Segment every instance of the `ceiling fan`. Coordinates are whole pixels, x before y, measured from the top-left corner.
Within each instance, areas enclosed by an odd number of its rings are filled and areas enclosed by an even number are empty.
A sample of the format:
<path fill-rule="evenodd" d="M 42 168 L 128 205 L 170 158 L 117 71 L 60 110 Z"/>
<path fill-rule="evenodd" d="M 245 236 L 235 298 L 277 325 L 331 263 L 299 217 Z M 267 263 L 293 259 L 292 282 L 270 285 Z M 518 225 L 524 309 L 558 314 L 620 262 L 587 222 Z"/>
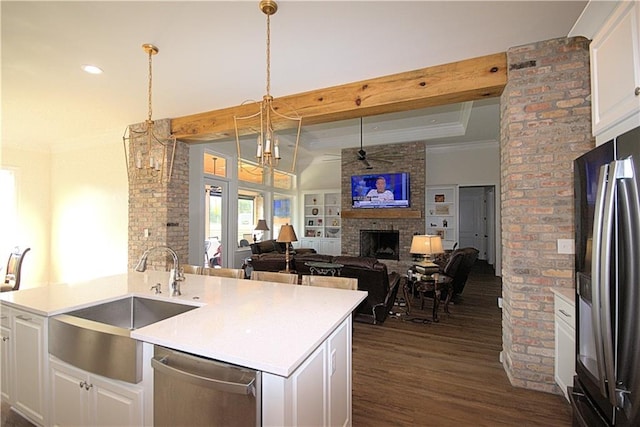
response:
<path fill-rule="evenodd" d="M 351 163 L 355 161 L 359 161 L 363 164 L 366 169 L 374 169 L 369 160 L 370 159 L 376 162 L 391 163 L 394 162 L 388 159 L 395 156 L 385 156 L 386 158 L 378 157 L 385 150 L 378 152 L 374 153 L 368 158 L 367 153 L 363 148 L 363 120 L 361 116 L 360 121 L 360 148 L 357 152 L 357 158 L 354 160 L 346 163 Z"/>

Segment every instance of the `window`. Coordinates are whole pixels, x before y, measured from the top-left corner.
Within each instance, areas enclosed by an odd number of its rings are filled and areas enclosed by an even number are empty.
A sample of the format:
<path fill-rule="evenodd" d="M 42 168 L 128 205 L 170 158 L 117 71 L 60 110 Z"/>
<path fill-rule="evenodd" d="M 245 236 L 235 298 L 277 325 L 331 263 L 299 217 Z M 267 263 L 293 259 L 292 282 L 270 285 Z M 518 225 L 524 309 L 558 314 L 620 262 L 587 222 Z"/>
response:
<path fill-rule="evenodd" d="M 204 173 L 207 174 L 214 175 L 222 177 L 226 177 L 227 175 L 226 159 L 224 157 L 210 153 L 204 153 Z"/>
<path fill-rule="evenodd" d="M 262 237 L 262 232 L 254 230 L 258 220 L 264 218 L 264 198 L 262 193 L 251 190 L 243 189 L 239 189 L 238 204 L 238 237 L 237 235 L 238 246 L 243 246 L 243 241 L 252 242 L 254 234 L 259 241 Z"/>
<path fill-rule="evenodd" d="M 17 236 L 16 231 L 18 227 L 17 218 L 17 205 L 16 182 L 15 171 L 4 168 L 0 170 L 0 192 L 3 196 L 2 208 L 0 210 L 0 222 L 3 226 L 4 231 L 2 236 L 2 240 L 0 246 L 3 250 L 8 248 L 15 243 Z"/>
<path fill-rule="evenodd" d="M 273 198 L 273 221 L 272 232 L 276 239 L 279 234 L 279 231 L 282 225 L 289 224 L 293 224 L 292 211 L 292 207 L 294 199 L 292 196 L 277 194 L 274 193 Z"/>
<path fill-rule="evenodd" d="M 238 178 L 241 182 L 242 181 L 258 184 L 264 184 L 264 169 L 258 165 L 241 159 L 239 163 Z"/>
<path fill-rule="evenodd" d="M 286 190 L 292 190 L 295 186 L 295 175 L 288 173 L 274 170 L 274 178 L 273 187 Z"/>

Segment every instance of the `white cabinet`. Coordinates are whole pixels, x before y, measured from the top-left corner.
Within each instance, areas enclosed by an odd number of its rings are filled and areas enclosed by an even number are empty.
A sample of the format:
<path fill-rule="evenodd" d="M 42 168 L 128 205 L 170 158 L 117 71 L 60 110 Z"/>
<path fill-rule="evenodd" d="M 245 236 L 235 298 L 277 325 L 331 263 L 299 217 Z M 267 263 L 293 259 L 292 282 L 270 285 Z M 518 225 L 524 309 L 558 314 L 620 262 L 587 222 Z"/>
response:
<path fill-rule="evenodd" d="M 11 369 L 13 337 L 11 335 L 11 310 L 3 306 L 0 315 L 0 385 L 1 383 L 0 394 L 2 401 L 6 402 L 11 404 L 12 390 L 12 378 L 13 378 Z"/>
<path fill-rule="evenodd" d="M 575 305 L 573 299 L 567 291 L 558 290 L 554 291 L 555 295 L 554 300 L 554 307 L 555 317 L 554 321 L 555 337 L 555 360 L 554 369 L 556 382 L 559 386 L 564 394 L 565 398 L 569 399 L 568 394 L 567 387 L 572 385 L 575 368 Z"/>
<path fill-rule="evenodd" d="M 47 318 L 17 309 L 12 309 L 11 326 L 13 338 L 11 364 L 13 376 L 12 402 L 15 409 L 35 424 L 42 425 L 47 425 L 47 362 Z"/>
<path fill-rule="evenodd" d="M 433 235 L 441 235 L 443 246 L 444 250 L 451 250 L 458 241 L 458 186 L 452 185 L 446 186 L 428 186 L 426 190 L 426 234 Z"/>
<path fill-rule="evenodd" d="M 143 389 L 139 386 L 112 380 L 84 371 L 51 357 L 50 364 L 51 401 L 50 416 L 52 426 L 139 426 L 143 425 L 144 414 L 143 409 Z"/>
<path fill-rule="evenodd" d="M 601 143 L 640 124 L 640 1 L 621 2 L 603 26 L 595 35 L 590 45 L 591 61 L 592 118 L 593 133 Z"/>
<path fill-rule="evenodd" d="M 298 236 L 300 243 L 299 247 L 312 248 L 318 252 L 323 254 L 334 255 L 340 255 L 341 251 L 341 212 L 340 191 L 319 191 L 317 192 L 303 194 L 303 223 L 300 229 L 303 230 L 302 236 Z"/>
<path fill-rule="evenodd" d="M 352 405 L 352 379 L 351 372 L 352 324 L 350 316 L 310 355 L 292 375 L 286 378 L 263 372 L 262 385 L 263 394 L 262 415 L 263 425 L 281 425 L 346 426 L 351 425 Z"/>

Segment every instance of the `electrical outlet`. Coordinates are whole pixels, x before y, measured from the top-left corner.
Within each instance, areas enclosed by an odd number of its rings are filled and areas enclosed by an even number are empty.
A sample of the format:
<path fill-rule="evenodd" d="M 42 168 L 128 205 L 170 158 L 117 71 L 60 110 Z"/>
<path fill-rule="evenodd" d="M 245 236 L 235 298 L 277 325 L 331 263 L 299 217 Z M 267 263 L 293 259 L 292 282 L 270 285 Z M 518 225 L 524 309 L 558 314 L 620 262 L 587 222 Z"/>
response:
<path fill-rule="evenodd" d="M 500 309 L 502 309 L 503 305 L 503 302 L 502 297 L 498 297 L 497 300 L 497 304 Z"/>
<path fill-rule="evenodd" d="M 558 254 L 573 254 L 575 253 L 575 249 L 574 240 L 572 239 L 558 239 L 557 242 L 557 250 Z"/>

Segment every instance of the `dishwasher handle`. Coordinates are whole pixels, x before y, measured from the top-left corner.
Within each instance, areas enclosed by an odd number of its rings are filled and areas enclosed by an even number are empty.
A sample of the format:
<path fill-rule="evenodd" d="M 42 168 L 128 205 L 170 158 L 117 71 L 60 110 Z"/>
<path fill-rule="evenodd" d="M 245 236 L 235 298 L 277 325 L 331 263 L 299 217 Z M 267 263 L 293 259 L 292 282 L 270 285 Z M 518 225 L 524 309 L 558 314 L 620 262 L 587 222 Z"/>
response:
<path fill-rule="evenodd" d="M 189 382 L 193 384 L 225 392 L 244 395 L 251 395 L 255 396 L 256 392 L 255 387 L 255 378 L 251 378 L 248 383 L 241 383 L 225 381 L 220 379 L 210 378 L 181 370 L 168 365 L 168 357 L 164 356 L 159 359 L 154 356 L 151 360 L 151 366 L 158 371 L 181 379 Z"/>

